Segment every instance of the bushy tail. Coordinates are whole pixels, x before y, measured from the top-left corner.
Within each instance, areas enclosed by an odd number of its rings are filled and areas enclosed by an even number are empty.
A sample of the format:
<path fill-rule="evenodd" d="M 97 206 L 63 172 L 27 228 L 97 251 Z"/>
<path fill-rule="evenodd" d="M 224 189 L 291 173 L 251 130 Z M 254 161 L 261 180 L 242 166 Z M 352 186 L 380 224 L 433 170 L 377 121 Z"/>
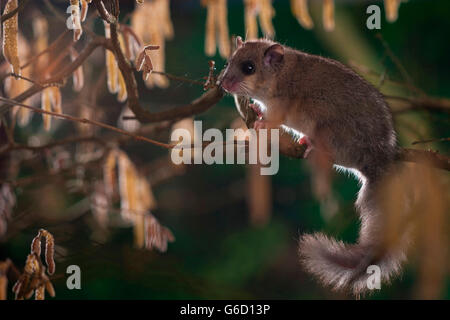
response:
<path fill-rule="evenodd" d="M 356 203 L 360 213 L 361 227 L 359 239 L 356 244 L 347 244 L 328 237 L 321 233 L 303 235 L 300 239 L 299 253 L 301 262 L 306 269 L 320 279 L 324 284 L 332 287 L 336 290 L 350 290 L 356 295 L 365 294 L 369 289 L 367 282 L 372 273 L 367 273 L 367 268 L 371 265 L 377 265 L 381 271 L 381 282 L 388 282 L 392 277 L 400 272 L 402 264 L 406 259 L 406 242 L 388 248 L 382 245 L 383 241 L 382 218 L 377 207 L 376 195 L 374 186 L 367 180 L 361 189 Z"/>

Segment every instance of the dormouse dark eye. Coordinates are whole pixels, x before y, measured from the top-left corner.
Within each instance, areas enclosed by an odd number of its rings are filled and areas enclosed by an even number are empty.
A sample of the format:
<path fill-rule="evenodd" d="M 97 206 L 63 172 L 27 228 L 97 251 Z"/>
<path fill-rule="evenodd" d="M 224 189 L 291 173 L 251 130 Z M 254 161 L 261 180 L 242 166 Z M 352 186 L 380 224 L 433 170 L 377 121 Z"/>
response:
<path fill-rule="evenodd" d="M 254 73 L 255 73 L 255 64 L 251 61 L 244 61 L 241 65 L 241 71 L 246 75 L 250 75 Z"/>

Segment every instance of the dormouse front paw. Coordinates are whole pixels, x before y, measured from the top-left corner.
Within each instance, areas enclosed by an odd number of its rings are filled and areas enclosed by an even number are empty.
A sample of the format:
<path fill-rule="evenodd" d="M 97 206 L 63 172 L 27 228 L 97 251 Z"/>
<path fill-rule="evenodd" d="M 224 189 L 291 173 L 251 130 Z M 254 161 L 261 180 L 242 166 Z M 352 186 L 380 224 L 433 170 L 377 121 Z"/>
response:
<path fill-rule="evenodd" d="M 269 125 L 268 121 L 264 120 L 256 120 L 253 125 L 253 127 L 255 130 L 264 129 L 269 129 L 270 126 Z"/>
<path fill-rule="evenodd" d="M 310 153 L 314 148 L 311 141 L 307 136 L 304 136 L 297 142 L 302 146 L 306 145 L 306 149 L 303 154 L 303 158 L 307 158 Z"/>
<path fill-rule="evenodd" d="M 252 110 L 256 113 L 258 121 L 259 120 L 261 120 L 263 116 L 263 114 L 260 108 L 260 106 L 254 103 L 250 103 L 249 106 Z"/>

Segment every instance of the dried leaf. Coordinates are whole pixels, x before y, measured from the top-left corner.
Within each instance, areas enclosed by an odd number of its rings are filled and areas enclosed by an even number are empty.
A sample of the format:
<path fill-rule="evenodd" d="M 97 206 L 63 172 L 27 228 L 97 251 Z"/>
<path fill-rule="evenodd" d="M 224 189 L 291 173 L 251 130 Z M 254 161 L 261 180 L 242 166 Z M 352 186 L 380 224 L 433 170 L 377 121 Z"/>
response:
<path fill-rule="evenodd" d="M 142 50 L 141 48 L 141 50 L 137 57 L 135 62 L 135 66 L 137 71 L 143 71 L 143 81 L 147 81 L 149 77 L 153 70 L 153 66 L 152 61 L 150 57 L 150 51 L 159 49 L 159 46 L 146 45 Z"/>
<path fill-rule="evenodd" d="M 146 81 L 148 80 L 153 70 L 153 65 L 151 59 L 148 55 L 145 55 L 144 59 L 143 70 L 143 80 Z"/>
<path fill-rule="evenodd" d="M 45 260 L 48 267 L 48 272 L 50 275 L 54 274 L 55 270 L 54 253 L 54 239 L 52 235 L 48 232 L 44 230 L 44 235 L 46 239 L 46 243 Z"/>
<path fill-rule="evenodd" d="M 153 215 L 149 214 L 145 216 L 145 249 L 151 249 L 155 248 L 161 252 L 165 252 L 167 249 L 168 242 L 174 242 L 175 238 L 172 233 L 169 229 L 161 225 Z"/>
<path fill-rule="evenodd" d="M 142 40 L 142 43 L 149 43 L 160 46 L 160 50 L 150 52 L 149 54 L 154 66 L 158 71 L 164 72 L 165 68 L 165 58 L 164 53 L 165 39 L 171 38 L 173 34 L 173 28 L 170 19 L 169 7 L 167 0 L 155 0 L 153 1 L 148 1 L 134 10 L 131 24 L 134 31 L 138 38 Z M 149 72 L 145 72 L 143 76 L 147 87 L 151 88 L 155 85 L 162 88 L 165 88 L 170 84 L 166 76 L 159 74 L 150 74 Z"/>
<path fill-rule="evenodd" d="M 135 67 L 137 71 L 141 71 L 143 69 L 145 56 L 146 56 L 145 50 L 142 50 L 138 55 L 135 61 Z"/>
<path fill-rule="evenodd" d="M 162 39 L 162 34 L 156 32 L 153 36 L 155 40 L 155 44 L 159 44 L 160 49 L 152 51 L 147 53 L 152 59 L 153 64 L 158 71 L 164 72 L 165 59 L 165 55 L 163 54 L 164 50 L 165 43 L 163 37 Z M 149 80 L 152 79 L 152 81 L 148 81 L 145 83 L 151 87 L 153 83 L 160 88 L 168 88 L 169 84 L 168 78 L 161 74 L 152 74 L 149 78 Z"/>
<path fill-rule="evenodd" d="M 51 281 L 48 278 L 45 274 L 45 268 L 36 253 L 32 253 L 28 255 L 23 273 L 13 287 L 13 291 L 15 295 L 16 300 L 30 299 L 34 292 L 37 300 L 42 299 L 44 296 L 42 289 L 48 287 L 47 283 Z"/>
<path fill-rule="evenodd" d="M 31 247 L 31 253 L 35 253 L 39 257 L 41 253 L 41 243 L 40 239 L 44 237 L 46 241 L 45 244 L 45 260 L 48 267 L 48 272 L 50 275 L 54 273 L 55 269 L 54 256 L 54 240 L 53 235 L 44 229 L 40 229 L 37 236 L 33 239 Z"/>
<path fill-rule="evenodd" d="M 33 239 L 31 245 L 31 252 L 33 252 L 37 254 L 39 257 L 41 254 L 41 235 L 39 234 L 34 238 Z"/>

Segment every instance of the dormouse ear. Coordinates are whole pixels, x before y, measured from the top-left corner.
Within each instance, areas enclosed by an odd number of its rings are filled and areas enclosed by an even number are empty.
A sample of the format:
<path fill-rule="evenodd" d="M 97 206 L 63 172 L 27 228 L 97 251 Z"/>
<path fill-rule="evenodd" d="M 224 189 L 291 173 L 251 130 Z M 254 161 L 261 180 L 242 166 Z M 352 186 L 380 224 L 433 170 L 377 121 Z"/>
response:
<path fill-rule="evenodd" d="M 282 62 L 284 57 L 284 48 L 282 45 L 278 44 L 274 44 L 268 48 L 264 53 L 264 64 L 267 66 L 271 65 L 272 66 L 273 66 Z"/>
<path fill-rule="evenodd" d="M 243 43 L 244 43 L 241 37 L 239 36 L 237 36 L 236 39 L 236 47 L 238 50 L 241 46 L 242 48 Z"/>

